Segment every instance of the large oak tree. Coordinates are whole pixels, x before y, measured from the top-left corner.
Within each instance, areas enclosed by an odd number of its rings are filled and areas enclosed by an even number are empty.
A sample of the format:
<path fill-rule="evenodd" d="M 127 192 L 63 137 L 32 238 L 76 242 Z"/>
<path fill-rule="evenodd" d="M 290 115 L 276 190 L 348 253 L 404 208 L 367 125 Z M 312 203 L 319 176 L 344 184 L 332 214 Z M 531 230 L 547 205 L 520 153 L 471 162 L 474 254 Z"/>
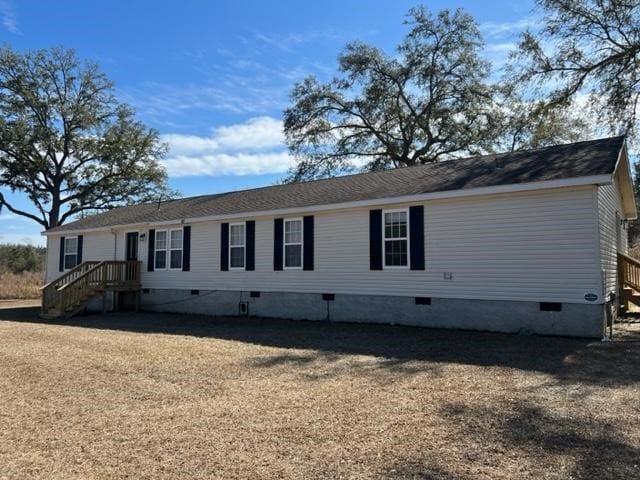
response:
<path fill-rule="evenodd" d="M 339 76 L 324 84 L 312 76 L 297 84 L 291 94 L 292 106 L 284 112 L 284 129 L 288 148 L 298 161 L 287 180 L 294 181 L 337 175 L 356 167 L 372 170 L 424 164 L 457 155 L 481 152 L 493 143 L 495 126 L 492 114 L 496 112 L 492 88 L 487 82 L 491 66 L 480 56 L 483 42 L 474 18 L 461 10 L 444 10 L 435 15 L 420 7 L 410 10 L 406 23 L 410 28 L 394 55 L 386 54 L 378 48 L 361 43 L 349 43 L 339 57 Z"/>
<path fill-rule="evenodd" d="M 640 100 L 640 3 L 636 0 L 538 0 L 537 5 L 545 16 L 539 33 L 528 31 L 523 34 L 518 50 L 514 55 L 512 67 L 519 82 L 530 87 L 537 86 L 539 97 L 551 107 L 566 105 L 583 96 L 595 114 L 600 116 L 603 125 L 617 132 L 635 132 L 638 120 L 638 108 Z"/>
<path fill-rule="evenodd" d="M 494 149 L 500 152 L 533 149 L 564 143 L 570 143 L 582 140 L 589 137 L 590 132 L 589 123 L 585 115 L 571 103 L 564 105 L 551 105 L 543 100 L 528 98 L 517 85 L 505 81 L 499 90 L 497 98 L 497 110 L 494 115 L 496 128 L 494 132 Z"/>
<path fill-rule="evenodd" d="M 54 227 L 84 212 L 100 211 L 122 204 L 156 199 L 171 194 L 167 186 L 167 174 L 159 162 L 166 150 L 156 131 L 147 127 L 135 119 L 133 110 L 116 99 L 113 84 L 95 64 L 80 61 L 73 51 L 59 48 L 23 53 L 5 47 L 0 49 L 0 187 L 25 193 L 33 204 L 34 211 L 18 208 L 0 190 L 0 207 L 39 223 L 46 229 Z"/>

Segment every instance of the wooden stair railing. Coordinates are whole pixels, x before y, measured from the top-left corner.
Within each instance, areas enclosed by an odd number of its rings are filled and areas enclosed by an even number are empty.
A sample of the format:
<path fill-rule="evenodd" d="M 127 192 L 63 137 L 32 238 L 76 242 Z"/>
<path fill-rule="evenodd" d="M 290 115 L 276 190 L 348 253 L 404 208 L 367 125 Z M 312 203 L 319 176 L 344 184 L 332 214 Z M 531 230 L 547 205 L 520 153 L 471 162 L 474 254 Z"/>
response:
<path fill-rule="evenodd" d="M 50 282 L 39 289 L 42 291 L 42 309 L 43 313 L 54 306 L 57 298 L 57 292 L 59 288 L 66 284 L 70 283 L 85 273 L 91 268 L 98 264 L 98 261 L 86 261 L 78 265 L 51 282 Z"/>
<path fill-rule="evenodd" d="M 629 310 L 630 297 L 634 297 L 634 291 L 640 292 L 640 261 L 622 253 L 617 253 L 618 265 L 618 270 L 620 294 L 621 303 L 625 309 Z"/>
<path fill-rule="evenodd" d="M 87 302 L 99 294 L 104 294 L 109 291 L 138 291 L 140 287 L 141 262 L 135 261 L 95 261 L 91 262 L 85 262 L 53 282 L 43 286 L 42 315 L 53 317 L 63 316 L 67 317 L 74 314 L 85 306 Z"/>
<path fill-rule="evenodd" d="M 640 290 L 640 261 L 634 258 L 618 252 L 618 267 L 620 279 L 620 284 L 623 286 L 628 286 L 637 290 Z"/>

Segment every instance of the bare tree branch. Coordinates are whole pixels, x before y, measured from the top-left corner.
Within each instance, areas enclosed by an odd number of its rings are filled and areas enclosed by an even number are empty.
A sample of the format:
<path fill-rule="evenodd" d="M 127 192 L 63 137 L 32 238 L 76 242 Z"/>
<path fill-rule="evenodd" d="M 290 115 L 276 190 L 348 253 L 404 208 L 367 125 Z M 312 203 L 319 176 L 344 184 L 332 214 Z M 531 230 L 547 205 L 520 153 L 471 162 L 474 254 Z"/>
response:
<path fill-rule="evenodd" d="M 545 12 L 545 25 L 538 35 L 528 32 L 524 33 L 517 51 L 513 53 L 510 70 L 524 86 L 538 85 L 539 97 L 551 107 L 566 106 L 579 94 L 587 94 L 593 110 L 614 133 L 626 132 L 635 135 L 637 99 L 640 93 L 640 2 L 626 0 L 538 0 L 538 6 Z"/>

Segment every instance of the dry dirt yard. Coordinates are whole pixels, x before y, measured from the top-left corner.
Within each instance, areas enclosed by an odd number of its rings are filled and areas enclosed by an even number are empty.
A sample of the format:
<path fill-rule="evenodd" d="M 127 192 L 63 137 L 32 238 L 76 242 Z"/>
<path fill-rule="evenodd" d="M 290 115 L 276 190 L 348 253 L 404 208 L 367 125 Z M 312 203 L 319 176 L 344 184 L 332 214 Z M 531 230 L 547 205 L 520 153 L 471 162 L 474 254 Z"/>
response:
<path fill-rule="evenodd" d="M 223 319 L 142 313 L 86 316 L 55 324 L 38 320 L 36 309 L 7 304 L 0 308 L 0 478 L 92 479 L 97 478 L 167 479 L 378 478 L 403 479 L 572 479 L 640 479 L 640 328 L 628 327 L 620 340 L 608 343 L 575 339 L 528 337 L 383 326 L 298 322 L 252 319 Z"/>

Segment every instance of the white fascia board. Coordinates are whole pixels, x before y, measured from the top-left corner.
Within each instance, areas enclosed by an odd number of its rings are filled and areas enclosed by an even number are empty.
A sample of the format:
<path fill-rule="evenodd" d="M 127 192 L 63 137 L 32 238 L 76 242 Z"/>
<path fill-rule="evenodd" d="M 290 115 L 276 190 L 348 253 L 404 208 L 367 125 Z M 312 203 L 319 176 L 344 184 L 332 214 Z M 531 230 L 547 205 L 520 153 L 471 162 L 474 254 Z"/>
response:
<path fill-rule="evenodd" d="M 625 219 L 630 220 L 635 220 L 638 216 L 637 206 L 635 200 L 633 181 L 633 176 L 631 170 L 631 166 L 628 155 L 626 140 L 620 151 L 614 170 L 613 179 L 618 174 L 622 175 L 624 184 L 622 186 L 618 181 L 618 187 L 623 205 Z"/>
<path fill-rule="evenodd" d="M 454 190 L 385 198 L 301 207 L 231 213 L 226 214 L 184 218 L 164 221 L 117 225 L 90 229 L 72 230 L 66 230 L 58 232 L 42 232 L 42 236 L 68 234 L 76 232 L 89 232 L 108 231 L 139 226 L 148 227 L 195 223 L 211 221 L 270 216 L 275 216 L 337 210 L 352 208 L 388 205 L 402 203 L 414 203 L 434 200 L 530 191 L 557 188 L 591 185 L 608 185 L 612 183 L 612 175 L 606 174 L 547 181 Z"/>

